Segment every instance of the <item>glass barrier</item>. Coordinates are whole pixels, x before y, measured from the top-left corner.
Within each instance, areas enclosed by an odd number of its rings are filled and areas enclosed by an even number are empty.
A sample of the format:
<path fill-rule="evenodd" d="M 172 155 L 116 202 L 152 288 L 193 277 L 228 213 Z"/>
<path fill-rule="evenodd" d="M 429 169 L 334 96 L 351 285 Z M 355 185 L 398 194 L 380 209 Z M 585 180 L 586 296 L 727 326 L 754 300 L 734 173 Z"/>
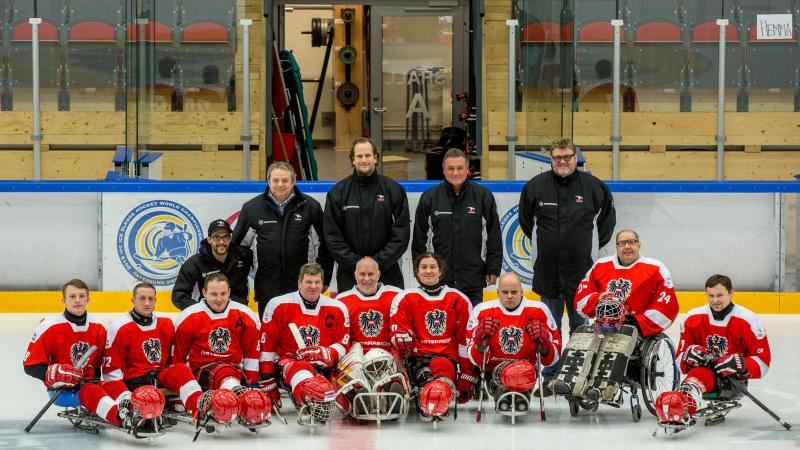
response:
<path fill-rule="evenodd" d="M 795 2 L 787 0 L 712 0 L 706 1 L 672 0 L 660 2 L 645 0 L 603 0 L 583 2 L 516 0 L 516 10 L 521 32 L 519 84 L 523 111 L 544 111 L 547 97 L 542 95 L 542 89 L 557 84 L 561 90 L 570 87 L 564 82 L 572 81 L 572 95 L 558 98 L 564 108 L 571 102 L 571 110 L 577 112 L 607 112 L 611 110 L 611 82 L 613 55 L 611 18 L 623 19 L 620 62 L 621 112 L 715 112 L 717 107 L 719 56 L 719 28 L 716 19 L 727 18 L 725 56 L 725 111 L 800 111 L 800 46 L 798 42 L 800 11 Z M 759 35 L 759 14 L 787 14 L 792 19 L 791 38 L 771 39 Z M 760 26 L 768 26 L 765 18 Z"/>

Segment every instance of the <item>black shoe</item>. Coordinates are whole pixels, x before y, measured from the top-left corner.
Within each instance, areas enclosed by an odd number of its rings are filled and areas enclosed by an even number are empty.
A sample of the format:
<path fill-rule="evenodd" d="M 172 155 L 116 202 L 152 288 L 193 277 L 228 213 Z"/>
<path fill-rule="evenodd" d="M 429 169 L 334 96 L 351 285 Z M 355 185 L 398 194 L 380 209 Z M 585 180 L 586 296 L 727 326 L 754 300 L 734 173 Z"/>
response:
<path fill-rule="evenodd" d="M 601 393 L 599 389 L 592 387 L 587 390 L 585 394 L 586 398 L 587 398 L 597 403 L 600 399 Z"/>
<path fill-rule="evenodd" d="M 569 395 L 572 391 L 571 387 L 564 381 L 559 379 L 557 379 L 552 382 L 552 389 L 555 394 L 562 395 Z"/>
<path fill-rule="evenodd" d="M 551 385 L 551 380 L 547 380 L 542 382 L 541 393 L 539 388 L 534 392 L 534 396 L 538 398 L 541 397 L 549 397 L 553 395 L 553 391 Z"/>

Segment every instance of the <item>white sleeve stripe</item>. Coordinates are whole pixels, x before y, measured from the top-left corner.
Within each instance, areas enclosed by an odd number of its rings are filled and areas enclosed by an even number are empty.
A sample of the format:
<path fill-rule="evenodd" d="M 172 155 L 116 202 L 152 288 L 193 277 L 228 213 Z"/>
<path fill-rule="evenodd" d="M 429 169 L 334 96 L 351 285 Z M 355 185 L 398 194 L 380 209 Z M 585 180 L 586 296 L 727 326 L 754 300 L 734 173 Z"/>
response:
<path fill-rule="evenodd" d="M 117 369 L 113 371 L 108 373 L 104 373 L 103 376 L 103 381 L 115 381 L 122 380 L 124 375 L 122 371 L 123 370 Z"/>
<path fill-rule="evenodd" d="M 260 355 L 260 361 L 265 362 L 273 362 L 275 361 L 277 356 L 275 352 L 261 352 Z"/>
<path fill-rule="evenodd" d="M 331 348 L 336 351 L 339 355 L 339 359 L 343 358 L 344 357 L 346 352 L 343 346 L 342 345 L 337 343 L 332 345 L 331 344 Z"/>
<path fill-rule="evenodd" d="M 96 411 L 97 415 L 104 419 L 106 419 L 110 411 L 117 404 L 109 397 L 107 396 L 100 399 Z"/>
<path fill-rule="evenodd" d="M 251 358 L 244 358 L 243 361 L 243 369 L 251 371 L 258 370 L 259 360 Z"/>
<path fill-rule="evenodd" d="M 650 309 L 644 312 L 644 316 L 646 317 L 664 330 L 666 330 L 672 324 L 672 320 L 671 320 L 658 310 Z"/>
<path fill-rule="evenodd" d="M 592 295 L 590 294 L 581 298 L 577 304 L 576 303 L 576 308 L 577 312 L 583 316 L 588 318 L 588 317 L 583 311 L 583 310 L 588 303 L 589 297 Z"/>
<path fill-rule="evenodd" d="M 181 399 L 184 404 L 187 402 L 190 395 L 196 392 L 202 392 L 201 388 L 199 384 L 196 380 L 191 380 L 186 383 L 182 386 L 181 386 L 179 391 L 179 395 Z"/>
<path fill-rule="evenodd" d="M 465 358 L 469 358 L 469 355 L 467 346 L 461 345 L 459 343 L 458 349 L 458 353 L 459 357 Z"/>
<path fill-rule="evenodd" d="M 760 369 L 762 378 L 766 375 L 769 370 L 769 366 L 760 358 L 757 356 L 751 356 L 751 357 L 758 365 Z"/>

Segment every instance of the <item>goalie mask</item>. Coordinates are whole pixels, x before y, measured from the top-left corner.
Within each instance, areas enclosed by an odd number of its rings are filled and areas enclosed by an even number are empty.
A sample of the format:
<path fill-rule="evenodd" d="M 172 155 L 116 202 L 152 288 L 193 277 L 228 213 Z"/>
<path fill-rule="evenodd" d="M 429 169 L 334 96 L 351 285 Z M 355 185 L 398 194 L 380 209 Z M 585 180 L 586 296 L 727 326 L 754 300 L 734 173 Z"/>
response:
<path fill-rule="evenodd" d="M 394 358 L 388 351 L 378 348 L 372 348 L 364 356 L 363 370 L 368 379 L 373 382 L 396 373 L 397 369 Z"/>
<path fill-rule="evenodd" d="M 604 293 L 599 299 L 595 311 L 595 329 L 602 332 L 612 332 L 618 330 L 623 322 L 624 310 L 624 306 L 620 298 L 608 293 Z"/>

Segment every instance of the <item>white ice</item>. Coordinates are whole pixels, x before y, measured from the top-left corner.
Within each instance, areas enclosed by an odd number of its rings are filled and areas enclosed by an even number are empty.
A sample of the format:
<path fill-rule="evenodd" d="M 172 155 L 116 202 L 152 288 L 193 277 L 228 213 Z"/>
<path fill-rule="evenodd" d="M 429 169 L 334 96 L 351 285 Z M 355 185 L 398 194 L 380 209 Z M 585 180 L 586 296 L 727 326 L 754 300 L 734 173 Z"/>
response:
<path fill-rule="evenodd" d="M 766 379 L 750 382 L 752 393 L 796 428 L 786 432 L 771 418 L 748 399 L 743 399 L 743 407 L 730 413 L 725 423 L 707 428 L 701 424 L 676 435 L 651 437 L 657 421 L 645 410 L 641 423 L 633 423 L 627 403 L 620 410 L 602 405 L 598 411 L 570 418 L 566 401 L 547 398 L 545 404 L 547 420 L 543 423 L 539 420 L 538 403 L 534 403 L 533 414 L 522 418 L 513 426 L 508 419 L 495 413 L 490 402 L 485 402 L 482 423 L 475 423 L 476 400 L 459 409 L 458 419 L 453 422 L 452 415 L 434 431 L 430 423 L 420 423 L 414 413 L 398 423 L 356 425 L 337 418 L 324 428 L 312 429 L 297 426 L 292 406 L 282 408 L 289 422 L 288 426 L 276 420 L 257 435 L 236 427 L 212 434 L 203 433 L 197 442 L 192 443 L 193 429 L 187 424 L 179 424 L 153 443 L 138 440 L 118 431 L 107 429 L 95 436 L 74 430 L 65 419 L 58 418 L 54 406 L 28 434 L 22 430 L 48 400 L 41 383 L 24 374 L 21 362 L 30 336 L 42 314 L 4 314 L 0 318 L 0 361 L 5 361 L 0 372 L 0 448 L 57 448 L 61 450 L 92 448 L 163 448 L 288 449 L 369 450 L 383 448 L 393 449 L 508 450 L 515 448 L 575 448 L 584 450 L 638 448 L 670 449 L 675 448 L 730 448 L 761 449 L 798 448 L 800 440 L 800 317 L 788 315 L 762 316 L 772 347 L 773 364 Z M 669 334 L 677 339 L 677 325 L 673 325 Z M 116 315 L 100 315 L 105 320 L 111 320 Z"/>

